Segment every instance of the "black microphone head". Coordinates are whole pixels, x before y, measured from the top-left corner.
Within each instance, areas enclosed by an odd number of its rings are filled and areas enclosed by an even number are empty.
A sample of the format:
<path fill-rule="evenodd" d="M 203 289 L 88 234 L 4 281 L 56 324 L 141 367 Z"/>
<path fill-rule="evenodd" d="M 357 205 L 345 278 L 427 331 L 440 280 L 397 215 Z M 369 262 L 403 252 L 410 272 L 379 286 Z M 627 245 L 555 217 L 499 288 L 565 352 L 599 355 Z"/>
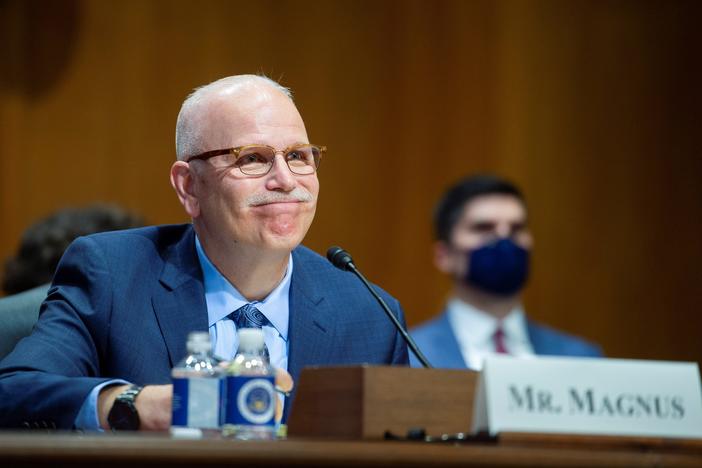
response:
<path fill-rule="evenodd" d="M 349 269 L 349 265 L 353 265 L 353 260 L 349 253 L 337 246 L 333 246 L 328 249 L 327 254 L 327 259 L 335 266 L 340 269 L 345 271 Z"/>

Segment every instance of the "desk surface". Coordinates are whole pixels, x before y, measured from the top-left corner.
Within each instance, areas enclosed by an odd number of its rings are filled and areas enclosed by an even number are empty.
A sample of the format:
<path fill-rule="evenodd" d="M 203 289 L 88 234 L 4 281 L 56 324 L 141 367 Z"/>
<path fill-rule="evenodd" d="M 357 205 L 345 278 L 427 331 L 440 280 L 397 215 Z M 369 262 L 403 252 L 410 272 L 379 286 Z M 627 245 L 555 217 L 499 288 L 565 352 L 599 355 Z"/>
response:
<path fill-rule="evenodd" d="M 331 441 L 296 439 L 267 442 L 249 442 L 215 439 L 193 440 L 173 439 L 166 435 L 129 434 L 85 435 L 66 433 L 0 433 L 0 458 L 5 466 L 116 466 L 134 468 L 141 466 L 265 466 L 500 466 L 690 466 L 702 467 L 702 451 L 698 446 L 687 449 L 664 448 L 624 448 L 510 443 L 475 443 L 455 445 L 384 441 Z"/>

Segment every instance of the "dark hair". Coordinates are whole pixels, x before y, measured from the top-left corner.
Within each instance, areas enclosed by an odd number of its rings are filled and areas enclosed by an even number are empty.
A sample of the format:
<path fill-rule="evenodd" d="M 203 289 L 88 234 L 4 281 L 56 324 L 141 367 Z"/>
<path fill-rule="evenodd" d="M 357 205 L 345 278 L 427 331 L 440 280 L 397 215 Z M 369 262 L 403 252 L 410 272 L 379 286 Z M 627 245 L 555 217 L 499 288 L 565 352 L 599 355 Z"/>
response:
<path fill-rule="evenodd" d="M 459 220 L 466 204 L 473 199 L 479 196 L 495 194 L 512 195 L 526 206 L 526 201 L 521 191 L 511 182 L 494 175 L 487 174 L 467 177 L 452 185 L 444 194 L 435 207 L 434 215 L 435 239 L 450 243 L 451 232 Z"/>
<path fill-rule="evenodd" d="M 15 294 L 49 282 L 52 278 L 57 265 L 65 250 L 75 238 L 92 233 L 144 226 L 143 219 L 116 206 L 98 204 L 83 208 L 69 208 L 61 210 L 45 218 L 26 229 L 22 236 L 19 248 L 15 255 L 6 261 L 2 287 L 6 294 Z"/>

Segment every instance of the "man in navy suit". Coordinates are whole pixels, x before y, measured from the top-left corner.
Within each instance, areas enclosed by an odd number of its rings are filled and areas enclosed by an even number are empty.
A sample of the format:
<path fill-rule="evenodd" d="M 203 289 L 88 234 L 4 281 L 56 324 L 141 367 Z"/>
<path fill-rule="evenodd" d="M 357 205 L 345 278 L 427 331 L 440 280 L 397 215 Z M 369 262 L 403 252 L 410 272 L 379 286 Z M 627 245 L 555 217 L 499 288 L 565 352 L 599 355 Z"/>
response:
<path fill-rule="evenodd" d="M 536 323 L 527 318 L 521 305 L 520 294 L 528 276 L 532 237 L 528 228 L 526 203 L 521 191 L 509 181 L 489 175 L 464 178 L 449 189 L 438 204 L 435 213 L 435 242 L 434 261 L 437 268 L 453 278 L 453 292 L 443 313 L 432 320 L 413 329 L 411 334 L 430 362 L 436 367 L 481 369 L 485 357 L 495 352 L 517 356 L 544 355 L 577 356 L 602 356 L 599 347 L 578 338 Z M 410 363 L 417 368 L 419 364 L 412 354 Z"/>
<path fill-rule="evenodd" d="M 225 78 L 196 90 L 185 100 L 178 117 L 176 132 L 177 161 L 171 166 L 171 182 L 193 225 L 158 226 L 82 237 L 75 241 L 62 258 L 35 328 L 0 365 L 0 426 L 165 430 L 170 424 L 172 389 L 169 370 L 184 356 L 187 333 L 208 329 L 216 354 L 229 360 L 237 349 L 236 311 L 254 307 L 263 315 L 262 325 L 272 364 L 297 378 L 303 366 L 331 364 L 408 364 L 407 348 L 376 303 L 351 274 L 336 269 L 323 258 L 300 245 L 314 217 L 319 186 L 316 171 L 325 148 L 310 143 L 303 122 L 287 89 L 264 77 L 247 75 Z M 404 320 L 399 302 L 382 292 L 399 319 Z"/>

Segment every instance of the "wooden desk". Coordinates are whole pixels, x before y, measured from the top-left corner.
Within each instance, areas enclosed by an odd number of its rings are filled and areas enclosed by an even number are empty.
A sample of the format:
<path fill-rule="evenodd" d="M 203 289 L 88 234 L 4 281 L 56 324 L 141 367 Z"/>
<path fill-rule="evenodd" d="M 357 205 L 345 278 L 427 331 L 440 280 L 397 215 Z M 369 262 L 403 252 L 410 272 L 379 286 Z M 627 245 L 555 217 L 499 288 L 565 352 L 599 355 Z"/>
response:
<path fill-rule="evenodd" d="M 83 435 L 67 433 L 0 433 L 0 459 L 5 467 L 49 466 L 56 467 L 67 466 L 71 467 L 96 466 L 131 468 L 146 466 L 240 466 L 403 466 L 506 466 L 582 467 L 665 466 L 702 467 L 702 450 L 699 446 L 686 448 L 657 447 L 653 449 L 576 446 L 561 446 L 557 443 L 544 444 L 512 442 L 508 443 L 448 445 L 413 442 L 353 442 L 309 440 L 300 439 L 269 442 L 244 442 L 228 440 L 177 440 L 165 435 L 126 434 L 122 435 Z"/>

